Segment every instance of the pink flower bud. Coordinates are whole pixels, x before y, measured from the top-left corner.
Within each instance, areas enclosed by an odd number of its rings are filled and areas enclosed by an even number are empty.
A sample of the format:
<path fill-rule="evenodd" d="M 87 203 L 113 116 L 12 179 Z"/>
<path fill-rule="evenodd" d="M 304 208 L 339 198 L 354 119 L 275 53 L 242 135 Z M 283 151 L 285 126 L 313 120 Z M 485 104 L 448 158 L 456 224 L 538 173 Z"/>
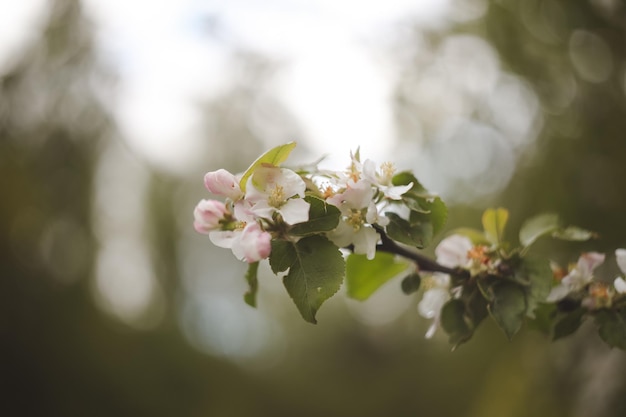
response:
<path fill-rule="evenodd" d="M 238 237 L 232 247 L 232 251 L 237 258 L 244 260 L 248 263 L 253 263 L 269 257 L 271 250 L 271 235 L 267 232 L 263 231 L 257 223 L 249 223 L 244 229 Z"/>
<path fill-rule="evenodd" d="M 194 227 L 197 232 L 207 234 L 211 231 L 221 228 L 220 227 L 219 221 L 222 220 L 227 212 L 227 209 L 224 203 L 216 200 L 206 200 L 202 199 L 197 205 L 194 210 Z"/>
<path fill-rule="evenodd" d="M 214 194 L 227 197 L 236 200 L 243 196 L 239 184 L 239 182 L 236 176 L 224 169 L 218 169 L 220 170 L 209 172 L 204 176 L 204 182 L 207 189 Z"/>

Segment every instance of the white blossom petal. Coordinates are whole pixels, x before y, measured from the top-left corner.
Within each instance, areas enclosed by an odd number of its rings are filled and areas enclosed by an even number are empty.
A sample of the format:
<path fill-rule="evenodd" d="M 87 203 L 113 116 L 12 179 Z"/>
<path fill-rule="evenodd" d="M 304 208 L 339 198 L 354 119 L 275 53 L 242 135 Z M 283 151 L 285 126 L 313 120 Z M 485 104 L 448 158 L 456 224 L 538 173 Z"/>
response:
<path fill-rule="evenodd" d="M 622 273 L 626 274 L 626 249 L 617 249 L 615 252 L 616 257 L 616 261 Z"/>
<path fill-rule="evenodd" d="M 277 210 L 282 215 L 283 219 L 287 224 L 291 225 L 308 221 L 309 219 L 309 212 L 310 204 L 301 198 L 294 198 L 289 200 Z"/>
<path fill-rule="evenodd" d="M 425 291 L 421 300 L 418 305 L 418 310 L 419 314 L 426 318 L 434 318 L 439 316 L 442 308 L 444 305 L 450 298 L 448 290 L 443 288 L 435 287 Z"/>
<path fill-rule="evenodd" d="M 469 261 L 467 254 L 472 249 L 473 245 L 470 239 L 461 235 L 455 234 L 444 239 L 440 242 L 435 251 L 438 263 L 444 266 L 452 268 L 459 267 L 465 267 Z"/>
<path fill-rule="evenodd" d="M 626 281 L 621 277 L 617 277 L 614 281 L 614 286 L 617 292 L 621 294 L 622 294 L 626 293 Z"/>
<path fill-rule="evenodd" d="M 361 254 L 365 254 L 368 260 L 374 259 L 376 251 L 376 246 L 380 238 L 379 234 L 373 228 L 369 227 L 361 227 L 353 236 L 354 253 Z"/>
<path fill-rule="evenodd" d="M 560 284 L 551 289 L 550 293 L 546 299 L 546 301 L 551 302 L 555 302 L 560 300 L 564 298 L 568 295 L 570 291 L 570 287 L 566 285 Z"/>
<path fill-rule="evenodd" d="M 224 248 L 228 248 L 228 249 L 232 248 L 233 242 L 237 236 L 240 231 L 213 231 L 209 233 L 209 238 L 213 244 L 219 247 Z"/>

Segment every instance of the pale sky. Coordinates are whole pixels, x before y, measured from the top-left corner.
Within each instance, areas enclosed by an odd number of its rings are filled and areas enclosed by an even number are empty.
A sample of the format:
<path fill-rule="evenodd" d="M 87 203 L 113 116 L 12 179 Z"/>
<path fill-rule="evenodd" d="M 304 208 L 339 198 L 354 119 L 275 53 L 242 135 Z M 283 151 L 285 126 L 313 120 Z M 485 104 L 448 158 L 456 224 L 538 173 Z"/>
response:
<path fill-rule="evenodd" d="M 321 154 L 340 155 L 344 161 L 349 151 L 359 146 L 365 154 L 381 155 L 393 137 L 389 99 L 394 80 L 373 47 L 394 35 L 391 28 L 408 19 L 432 22 L 446 12 L 450 1 L 386 0 L 366 3 L 354 0 L 273 0 L 261 2 L 250 0 L 207 1 L 199 0 L 85 0 L 87 14 L 96 23 L 98 46 L 120 76 L 119 102 L 112 106 L 125 139 L 152 162 L 177 172 L 195 158 L 195 144 L 200 116 L 191 101 L 218 95 L 230 81 L 227 66 L 229 48 L 236 46 L 263 53 L 284 63 L 276 81 L 276 89 L 280 98 L 304 129 L 313 149 Z M 41 11 L 46 0 L 8 2 L 0 15 L 0 68 L 35 33 L 32 29 L 41 20 Z M 223 40 L 219 43 L 207 35 L 204 26 L 209 18 L 218 19 Z"/>

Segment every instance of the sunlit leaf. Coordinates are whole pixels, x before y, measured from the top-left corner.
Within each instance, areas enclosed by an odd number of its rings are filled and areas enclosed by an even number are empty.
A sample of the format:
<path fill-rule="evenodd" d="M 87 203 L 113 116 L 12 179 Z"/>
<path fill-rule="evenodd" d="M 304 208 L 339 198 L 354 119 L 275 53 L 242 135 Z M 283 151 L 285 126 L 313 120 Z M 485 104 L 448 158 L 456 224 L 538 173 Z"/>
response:
<path fill-rule="evenodd" d="M 296 147 L 296 142 L 289 142 L 289 143 L 270 149 L 254 161 L 244 173 L 239 184 L 242 191 L 245 192 L 248 179 L 254 172 L 256 168 L 264 164 L 270 164 L 268 165 L 278 166 L 285 161 L 291 152 Z"/>
<path fill-rule="evenodd" d="M 488 209 L 483 213 L 482 222 L 486 237 L 493 244 L 501 244 L 505 227 L 510 213 L 505 208 L 498 208 L 496 209 Z"/>
<path fill-rule="evenodd" d="M 522 246 L 527 247 L 533 244 L 538 239 L 559 229 L 559 217 L 555 214 L 540 214 L 525 221 L 520 230 L 519 235 L 519 239 Z"/>
<path fill-rule="evenodd" d="M 375 258 L 369 261 L 365 255 L 354 254 L 350 254 L 346 261 L 346 280 L 347 294 L 352 298 L 362 301 L 367 299 L 381 286 L 407 269 L 408 265 L 406 262 L 397 261 L 395 255 L 385 252 L 376 252 Z"/>
<path fill-rule="evenodd" d="M 585 241 L 595 237 L 596 233 L 574 226 L 569 226 L 568 228 L 556 230 L 552 234 L 553 237 L 563 240 L 572 241 Z"/>

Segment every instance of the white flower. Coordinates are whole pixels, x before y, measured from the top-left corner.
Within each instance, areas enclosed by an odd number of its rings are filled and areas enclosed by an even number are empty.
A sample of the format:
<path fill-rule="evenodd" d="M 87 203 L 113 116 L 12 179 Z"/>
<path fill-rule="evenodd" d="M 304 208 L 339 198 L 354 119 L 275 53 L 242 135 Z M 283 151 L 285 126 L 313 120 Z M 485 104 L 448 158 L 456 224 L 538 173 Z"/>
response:
<path fill-rule="evenodd" d="M 339 247 L 345 247 L 351 244 L 354 245 L 354 254 L 365 254 L 369 260 L 374 258 L 380 236 L 371 225 L 375 223 L 383 226 L 388 223 L 388 218 L 380 216 L 376 207 L 372 200 L 374 196 L 374 191 L 367 180 L 360 180 L 356 182 L 349 181 L 344 192 L 336 194 L 326 200 L 330 204 L 337 206 L 343 215 L 336 229 L 328 233 L 328 238 Z"/>
<path fill-rule="evenodd" d="M 296 173 L 288 169 L 271 166 L 263 166 L 258 168 L 248 181 L 245 199 L 251 204 L 250 211 L 255 215 L 262 218 L 271 219 L 274 213 L 279 213 L 287 224 L 294 224 L 309 221 L 309 204 L 304 199 L 306 185 L 303 179 Z"/>
<path fill-rule="evenodd" d="M 626 274 L 626 249 L 617 249 L 615 252 L 616 257 L 616 261 L 619 267 L 623 274 Z M 621 277 L 617 277 L 614 281 L 614 286 L 617 292 L 622 294 L 626 293 L 626 281 Z"/>
<path fill-rule="evenodd" d="M 597 252 L 588 252 L 581 255 L 576 265 L 562 280 L 560 284 L 552 288 L 550 293 L 545 301 L 552 302 L 556 302 L 566 297 L 569 293 L 577 291 L 583 288 L 593 280 L 593 272 L 595 268 L 604 262 L 605 255 Z"/>
<path fill-rule="evenodd" d="M 425 336 L 427 339 L 433 336 L 440 324 L 441 310 L 447 301 L 451 299 L 451 291 L 456 297 L 460 296 L 461 287 L 450 288 L 451 283 L 451 279 L 448 274 L 440 273 L 434 273 L 425 284 L 428 288 L 424 293 L 422 299 L 418 305 L 418 310 L 419 314 L 426 318 L 432 318 L 433 321 Z M 463 267 L 467 267 L 471 261 L 468 259 L 468 252 L 472 249 L 473 245 L 469 238 L 456 234 L 443 239 L 435 249 L 437 263 L 450 268 Z"/>
<path fill-rule="evenodd" d="M 449 275 L 440 273 L 434 273 L 429 279 L 428 283 L 431 287 L 424 292 L 422 299 L 419 303 L 417 308 L 420 315 L 433 321 L 425 336 L 426 338 L 430 338 L 433 336 L 440 324 L 441 311 L 446 302 L 451 299 L 449 290 L 450 284 L 450 279 Z"/>
<path fill-rule="evenodd" d="M 470 239 L 462 235 L 454 234 L 442 240 L 435 249 L 437 263 L 450 268 L 460 267 L 465 268 L 469 267 L 471 261 L 468 256 L 469 251 L 472 249 L 473 245 Z"/>
<path fill-rule="evenodd" d="M 373 161 L 368 159 L 363 164 L 363 178 L 365 179 L 378 188 L 383 193 L 386 198 L 394 200 L 400 200 L 402 195 L 412 188 L 413 182 L 407 185 L 395 186 L 393 185 L 392 181 L 395 171 L 393 164 L 386 162 L 382 164 L 379 171 L 376 168 L 376 163 Z"/>

